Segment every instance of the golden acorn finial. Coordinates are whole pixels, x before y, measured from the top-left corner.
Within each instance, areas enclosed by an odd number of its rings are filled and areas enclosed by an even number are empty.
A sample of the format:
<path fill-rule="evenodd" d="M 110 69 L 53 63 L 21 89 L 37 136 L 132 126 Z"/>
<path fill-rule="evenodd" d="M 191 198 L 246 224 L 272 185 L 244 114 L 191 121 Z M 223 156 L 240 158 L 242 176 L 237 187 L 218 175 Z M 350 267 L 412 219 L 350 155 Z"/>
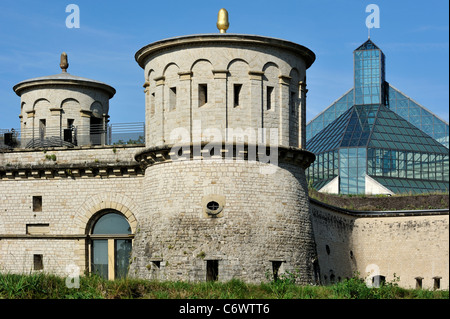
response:
<path fill-rule="evenodd" d="M 226 9 L 223 8 L 219 10 L 217 24 L 217 28 L 219 29 L 220 33 L 226 33 L 226 30 L 229 28 L 228 13 Z"/>
<path fill-rule="evenodd" d="M 64 51 L 61 55 L 60 63 L 60 67 L 62 70 L 62 72 L 67 72 L 67 69 L 69 65 L 68 60 L 67 54 Z"/>

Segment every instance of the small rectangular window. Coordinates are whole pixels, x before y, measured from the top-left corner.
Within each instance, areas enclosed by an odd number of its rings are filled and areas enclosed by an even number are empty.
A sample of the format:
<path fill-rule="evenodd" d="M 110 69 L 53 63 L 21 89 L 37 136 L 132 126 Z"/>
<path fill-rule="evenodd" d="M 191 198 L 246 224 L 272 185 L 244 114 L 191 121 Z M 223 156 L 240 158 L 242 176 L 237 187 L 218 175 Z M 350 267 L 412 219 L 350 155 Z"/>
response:
<path fill-rule="evenodd" d="M 44 269 L 43 262 L 43 255 L 39 254 L 34 254 L 33 257 L 33 269 L 36 270 L 42 270 Z"/>
<path fill-rule="evenodd" d="M 208 95 L 207 84 L 199 84 L 198 90 L 199 102 L 199 106 L 202 106 L 208 103 Z"/>
<path fill-rule="evenodd" d="M 240 105 L 240 93 L 242 88 L 242 84 L 234 84 L 234 88 L 233 92 L 234 96 L 234 107 L 236 107 Z"/>
<path fill-rule="evenodd" d="M 32 202 L 33 212 L 41 212 L 42 210 L 42 196 L 33 196 L 32 198 Z"/>
<path fill-rule="evenodd" d="M 207 271 L 206 280 L 209 281 L 217 281 L 218 277 L 218 260 L 207 260 Z"/>
<path fill-rule="evenodd" d="M 279 276 L 279 271 L 282 264 L 282 261 L 272 261 L 273 280 L 276 281 L 278 280 Z"/>
<path fill-rule="evenodd" d="M 415 278 L 416 280 L 416 289 L 422 289 L 422 282 L 423 278 L 421 277 L 417 277 Z"/>
<path fill-rule="evenodd" d="M 440 289 L 440 281 L 441 277 L 433 277 L 434 283 L 434 288 L 435 290 Z"/>
<path fill-rule="evenodd" d="M 267 110 L 271 110 L 272 109 L 272 105 L 273 91 L 274 87 L 268 86 L 267 87 L 266 102 Z"/>
<path fill-rule="evenodd" d="M 177 91 L 176 87 L 173 87 L 169 89 L 169 110 L 174 110 L 176 109 L 177 95 Z"/>
<path fill-rule="evenodd" d="M 72 127 L 74 124 L 74 119 L 67 119 L 67 128 L 72 128 Z"/>

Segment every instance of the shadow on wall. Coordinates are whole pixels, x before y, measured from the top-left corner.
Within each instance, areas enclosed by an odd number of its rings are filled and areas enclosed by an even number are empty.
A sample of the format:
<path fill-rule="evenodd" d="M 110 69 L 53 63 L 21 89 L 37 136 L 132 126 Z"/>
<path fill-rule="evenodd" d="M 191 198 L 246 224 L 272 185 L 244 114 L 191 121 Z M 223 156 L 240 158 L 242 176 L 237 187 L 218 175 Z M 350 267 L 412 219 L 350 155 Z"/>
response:
<path fill-rule="evenodd" d="M 320 284 L 330 284 L 353 277 L 358 266 L 356 260 L 352 247 L 352 235 L 354 224 L 354 218 L 337 213 L 331 214 L 324 208 L 312 203 L 310 207 L 317 254 L 320 274 Z"/>

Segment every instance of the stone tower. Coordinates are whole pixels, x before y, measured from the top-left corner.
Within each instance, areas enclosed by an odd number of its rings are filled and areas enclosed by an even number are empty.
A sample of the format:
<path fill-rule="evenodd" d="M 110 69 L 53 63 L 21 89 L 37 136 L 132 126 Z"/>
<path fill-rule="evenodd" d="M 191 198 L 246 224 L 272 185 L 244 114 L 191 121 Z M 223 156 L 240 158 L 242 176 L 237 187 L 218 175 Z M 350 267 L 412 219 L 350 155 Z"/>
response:
<path fill-rule="evenodd" d="M 248 282 L 260 282 L 266 280 L 266 275 L 275 276 L 284 271 L 299 271 L 299 281 L 306 283 L 314 282 L 314 262 L 316 255 L 310 216 L 305 170 L 314 160 L 315 156 L 305 150 L 306 71 L 316 59 L 314 53 L 303 46 L 283 40 L 259 36 L 225 33 L 226 29 L 221 29 L 221 33 L 185 36 L 159 41 L 146 46 L 136 53 L 136 60 L 145 72 L 146 120 L 146 149 L 136 154 L 136 159 L 145 171 L 144 182 L 143 209 L 134 243 L 130 274 L 137 277 L 196 281 L 241 279 Z"/>
<path fill-rule="evenodd" d="M 104 83 L 93 80 L 72 75 L 67 73 L 68 63 L 67 55 L 62 53 L 60 66 L 63 71 L 59 74 L 35 78 L 20 82 L 13 87 L 15 92 L 21 99 L 21 111 L 20 115 L 21 127 L 21 147 L 25 148 L 36 147 L 87 145 L 105 144 L 106 130 L 106 124 L 108 120 L 109 101 L 115 94 L 115 89 Z"/>

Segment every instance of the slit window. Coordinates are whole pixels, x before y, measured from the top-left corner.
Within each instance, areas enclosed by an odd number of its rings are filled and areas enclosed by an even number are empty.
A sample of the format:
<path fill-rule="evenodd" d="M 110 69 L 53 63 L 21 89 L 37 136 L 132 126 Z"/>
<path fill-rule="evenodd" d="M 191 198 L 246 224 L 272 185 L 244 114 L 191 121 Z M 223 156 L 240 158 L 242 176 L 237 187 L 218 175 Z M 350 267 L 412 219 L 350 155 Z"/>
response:
<path fill-rule="evenodd" d="M 42 196 L 33 196 L 32 198 L 32 202 L 33 212 L 42 212 Z"/>
<path fill-rule="evenodd" d="M 45 119 L 41 119 L 39 123 L 39 130 L 40 138 L 43 139 L 46 137 L 46 121 Z"/>
<path fill-rule="evenodd" d="M 155 112 L 155 93 L 151 93 L 150 98 L 150 110 L 151 114 L 154 114 Z"/>
<path fill-rule="evenodd" d="M 292 91 L 290 93 L 290 98 L 289 100 L 291 113 L 294 114 L 296 113 L 296 93 Z"/>
<path fill-rule="evenodd" d="M 177 91 L 176 87 L 173 87 L 169 89 L 169 110 L 174 110 L 176 109 L 177 95 Z"/>
<path fill-rule="evenodd" d="M 234 98 L 234 107 L 236 107 L 240 105 L 240 93 L 242 88 L 242 84 L 234 84 L 233 90 Z"/>
<path fill-rule="evenodd" d="M 34 254 L 33 257 L 33 269 L 36 270 L 43 270 L 44 266 L 43 265 L 43 255 L 41 254 Z"/>
<path fill-rule="evenodd" d="M 208 103 L 208 93 L 207 84 L 199 84 L 198 90 L 199 102 L 199 106 L 202 106 Z"/>
<path fill-rule="evenodd" d="M 272 109 L 272 105 L 273 93 L 274 87 L 268 86 L 267 86 L 266 103 L 267 110 L 271 110 Z"/>
<path fill-rule="evenodd" d="M 217 281 L 218 279 L 218 265 L 219 261 L 217 260 L 207 260 L 207 269 L 206 280 L 209 281 Z"/>

